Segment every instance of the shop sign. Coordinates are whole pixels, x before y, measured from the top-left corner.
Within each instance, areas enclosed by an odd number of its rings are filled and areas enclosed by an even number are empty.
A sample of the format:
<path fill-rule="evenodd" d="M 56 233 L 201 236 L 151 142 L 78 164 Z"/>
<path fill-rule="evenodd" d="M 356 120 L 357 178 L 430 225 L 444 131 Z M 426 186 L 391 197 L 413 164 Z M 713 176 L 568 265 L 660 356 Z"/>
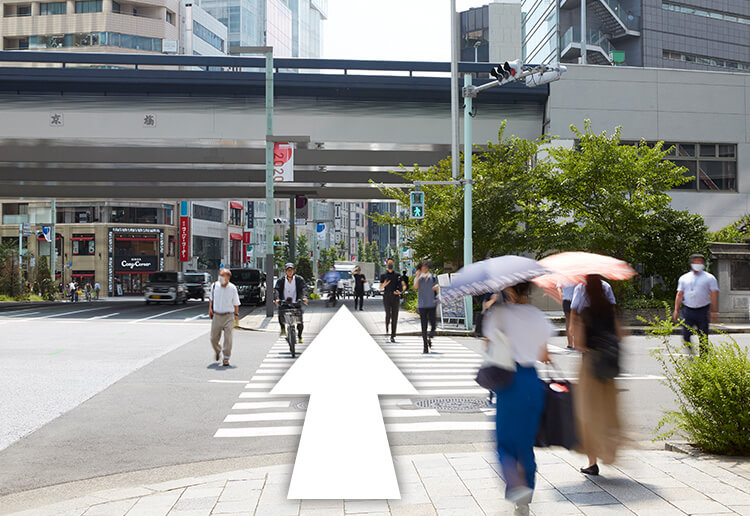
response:
<path fill-rule="evenodd" d="M 189 244 L 190 244 L 190 217 L 181 216 L 180 219 L 179 242 L 179 256 L 181 262 L 186 262 L 190 260 Z"/>
<path fill-rule="evenodd" d="M 293 144 L 287 143 L 274 143 L 274 182 L 294 182 L 294 174 L 293 170 L 294 164 L 294 149 Z"/>
<path fill-rule="evenodd" d="M 115 259 L 115 268 L 117 272 L 153 272 L 158 270 L 158 256 L 152 255 L 141 255 L 139 256 L 117 256 Z"/>
<path fill-rule="evenodd" d="M 246 220 L 245 229 L 254 229 L 254 221 L 255 217 L 254 208 L 254 201 L 246 201 L 246 210 L 245 208 Z"/>

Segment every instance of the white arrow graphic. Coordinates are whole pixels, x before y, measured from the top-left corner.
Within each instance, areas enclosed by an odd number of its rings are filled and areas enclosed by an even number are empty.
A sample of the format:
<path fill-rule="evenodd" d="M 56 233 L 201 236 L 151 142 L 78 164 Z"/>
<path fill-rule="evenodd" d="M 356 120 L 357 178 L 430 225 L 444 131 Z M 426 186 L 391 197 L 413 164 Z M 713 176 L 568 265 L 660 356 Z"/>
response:
<path fill-rule="evenodd" d="M 378 395 L 418 395 L 416 390 L 393 363 L 346 307 L 342 306 L 339 310 L 271 391 L 271 395 L 294 395 L 309 394 L 310 398 L 288 493 L 288 499 L 401 499 L 379 401 Z"/>

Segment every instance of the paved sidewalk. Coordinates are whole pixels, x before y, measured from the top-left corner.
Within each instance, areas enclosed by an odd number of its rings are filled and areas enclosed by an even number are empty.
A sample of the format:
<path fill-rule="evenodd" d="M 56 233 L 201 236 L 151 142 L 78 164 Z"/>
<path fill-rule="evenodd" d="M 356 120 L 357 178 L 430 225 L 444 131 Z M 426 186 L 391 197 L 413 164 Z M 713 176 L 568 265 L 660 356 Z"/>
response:
<path fill-rule="evenodd" d="M 503 482 L 499 476 L 495 453 L 479 452 L 404 455 L 394 457 L 401 493 L 401 500 L 352 501 L 332 500 L 286 500 L 286 494 L 292 469 L 291 465 L 269 466 L 88 493 L 79 493 L 79 497 L 40 507 L 29 502 L 18 515 L 59 515 L 200 516 L 215 514 L 336 516 L 341 515 L 492 515 L 507 514 L 511 508 L 503 499 Z M 537 488 L 531 510 L 534 515 L 558 515 L 581 514 L 593 516 L 612 514 L 635 514 L 640 515 L 731 514 L 750 515 L 750 465 L 748 461 L 699 457 L 664 451 L 625 451 L 615 467 L 604 466 L 600 477 L 585 477 L 576 470 L 585 460 L 582 456 L 559 449 L 537 450 L 538 467 Z M 0 513 L 6 514 L 2 507 L 19 509 L 18 498 L 7 506 L 0 497 Z"/>

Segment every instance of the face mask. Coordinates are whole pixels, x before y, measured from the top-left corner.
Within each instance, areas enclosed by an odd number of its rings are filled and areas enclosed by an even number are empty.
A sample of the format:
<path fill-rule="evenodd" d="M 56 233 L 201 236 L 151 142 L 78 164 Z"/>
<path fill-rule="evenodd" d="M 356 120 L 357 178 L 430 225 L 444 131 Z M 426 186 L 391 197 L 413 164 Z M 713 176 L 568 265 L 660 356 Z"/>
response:
<path fill-rule="evenodd" d="M 394 265 L 391 264 L 387 266 L 388 270 L 392 271 L 394 269 Z"/>
<path fill-rule="evenodd" d="M 705 268 L 705 264 L 699 263 L 692 263 L 691 266 L 692 270 L 696 272 L 700 272 L 704 270 Z"/>
<path fill-rule="evenodd" d="M 226 285 L 228 283 L 228 279 L 224 276 L 220 276 L 220 281 L 221 285 Z"/>

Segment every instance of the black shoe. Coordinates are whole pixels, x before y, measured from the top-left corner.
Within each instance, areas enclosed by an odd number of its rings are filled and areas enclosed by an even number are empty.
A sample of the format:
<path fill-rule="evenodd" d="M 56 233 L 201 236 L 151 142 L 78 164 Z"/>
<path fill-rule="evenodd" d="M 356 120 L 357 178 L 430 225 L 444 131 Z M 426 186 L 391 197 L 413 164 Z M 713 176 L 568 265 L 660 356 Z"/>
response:
<path fill-rule="evenodd" d="M 428 346 L 431 350 L 432 346 L 432 338 L 428 338 Z"/>
<path fill-rule="evenodd" d="M 395 343 L 396 342 L 394 337 L 392 335 L 390 338 L 390 342 L 393 343 Z"/>
<path fill-rule="evenodd" d="M 580 471 L 585 474 L 587 475 L 598 476 L 599 474 L 599 468 L 597 463 L 593 465 L 586 468 L 581 468 Z"/>

